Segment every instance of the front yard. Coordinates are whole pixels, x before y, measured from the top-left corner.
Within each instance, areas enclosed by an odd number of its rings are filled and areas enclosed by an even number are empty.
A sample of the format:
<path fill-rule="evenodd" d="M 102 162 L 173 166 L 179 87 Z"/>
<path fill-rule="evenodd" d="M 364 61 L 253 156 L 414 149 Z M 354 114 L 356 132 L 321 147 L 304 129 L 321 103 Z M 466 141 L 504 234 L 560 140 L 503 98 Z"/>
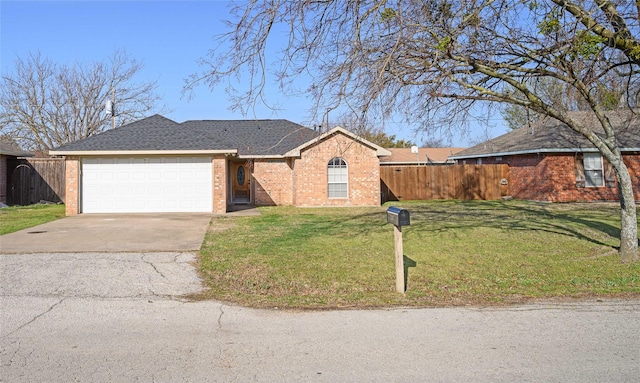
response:
<path fill-rule="evenodd" d="M 36 204 L 25 206 L 13 206 L 0 209 L 0 236 L 55 220 L 65 216 L 65 206 L 61 204 Z"/>
<path fill-rule="evenodd" d="M 394 204 L 410 210 L 411 226 L 403 228 L 404 252 L 408 266 L 407 291 L 404 295 L 395 292 L 393 226 L 386 223 L 386 206 L 375 208 L 327 208 L 315 209 L 284 207 L 260 207 L 261 217 L 215 217 L 201 249 L 200 272 L 209 290 L 201 296 L 255 307 L 310 308 L 465 305 L 504 304 L 538 298 L 609 297 L 640 297 L 640 264 L 623 265 L 615 250 L 619 243 L 619 206 L 615 204 L 554 204 L 514 201 L 422 201 Z"/>

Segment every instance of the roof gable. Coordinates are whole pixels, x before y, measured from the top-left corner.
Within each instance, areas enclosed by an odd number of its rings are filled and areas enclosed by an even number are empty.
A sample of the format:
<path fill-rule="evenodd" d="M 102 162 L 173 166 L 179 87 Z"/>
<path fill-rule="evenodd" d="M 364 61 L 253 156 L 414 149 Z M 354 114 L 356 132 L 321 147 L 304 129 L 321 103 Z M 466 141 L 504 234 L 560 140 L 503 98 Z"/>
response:
<path fill-rule="evenodd" d="M 367 140 L 362 138 L 343 128 L 338 126 L 305 142 L 299 146 L 294 148 L 284 155 L 288 157 L 299 157 L 301 152 L 308 147 L 326 139 L 336 134 L 342 134 L 376 151 L 377 157 L 391 155 L 391 152 Z"/>
<path fill-rule="evenodd" d="M 534 124 L 530 127 L 524 127 L 513 130 L 505 134 L 462 151 L 450 157 L 452 159 L 458 159 L 533 153 L 574 152 L 581 152 L 596 151 L 595 146 L 584 137 L 557 120 L 548 118 Z M 640 116 L 628 113 L 614 111 L 607 114 L 616 132 L 620 147 L 624 151 L 640 151 Z M 586 112 L 571 112 L 571 117 L 586 125 L 596 126 L 596 134 L 602 135 L 603 131 L 592 113 Z"/>

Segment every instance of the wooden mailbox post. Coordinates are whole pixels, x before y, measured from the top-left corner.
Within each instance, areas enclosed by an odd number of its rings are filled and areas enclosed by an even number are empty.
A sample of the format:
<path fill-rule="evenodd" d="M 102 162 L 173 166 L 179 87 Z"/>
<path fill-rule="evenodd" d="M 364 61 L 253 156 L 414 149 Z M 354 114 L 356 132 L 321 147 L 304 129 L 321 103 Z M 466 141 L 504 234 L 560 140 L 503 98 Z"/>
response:
<path fill-rule="evenodd" d="M 387 209 L 387 222 L 394 224 L 394 236 L 395 258 L 396 280 L 396 291 L 400 293 L 405 293 L 405 288 L 404 261 L 402 231 L 402 226 L 406 226 L 410 225 L 410 216 L 409 211 L 392 206 Z"/>

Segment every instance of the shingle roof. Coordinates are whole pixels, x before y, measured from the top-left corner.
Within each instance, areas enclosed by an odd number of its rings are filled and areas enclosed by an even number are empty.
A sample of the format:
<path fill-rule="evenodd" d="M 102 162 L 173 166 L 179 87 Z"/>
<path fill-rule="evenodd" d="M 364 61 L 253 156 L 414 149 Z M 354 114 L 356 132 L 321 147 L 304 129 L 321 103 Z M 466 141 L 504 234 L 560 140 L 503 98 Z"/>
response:
<path fill-rule="evenodd" d="M 318 135 L 315 131 L 286 120 L 201 120 L 178 123 L 159 115 L 149 117 L 88 138 L 64 145 L 51 152 L 124 151 L 178 151 L 237 150 L 238 155 L 271 156 L 281 155 Z"/>
<path fill-rule="evenodd" d="M 238 155 L 281 155 L 319 135 L 319 133 L 313 130 L 294 123 L 289 120 L 208 120 L 186 121 L 180 125 L 196 135 L 210 136 L 222 145 L 219 149 L 233 148 L 238 150 Z"/>
<path fill-rule="evenodd" d="M 11 143 L 6 142 L 0 140 L 0 155 L 12 156 L 19 157 L 31 157 L 34 155 L 33 154 L 22 150 L 17 147 Z"/>
<path fill-rule="evenodd" d="M 448 157 L 463 150 L 465 148 L 419 148 L 417 154 L 411 152 L 411 148 L 386 148 L 391 152 L 391 156 L 381 158 L 380 160 L 381 164 L 414 164 L 419 162 L 423 164 L 427 162 L 434 163 L 447 163 Z"/>
<path fill-rule="evenodd" d="M 570 152 L 595 151 L 595 147 L 583 136 L 570 129 L 564 124 L 554 119 L 548 118 L 534 124 L 530 127 L 515 129 L 505 134 L 462 151 L 450 157 L 452 159 L 458 159 L 519 154 L 549 152 Z M 621 112 L 610 112 L 608 116 L 616 132 L 621 150 L 626 151 L 640 151 L 640 115 Z M 586 112 L 572 112 L 571 117 L 586 125 L 595 126 L 598 134 L 603 135 L 603 130 L 593 114 Z"/>

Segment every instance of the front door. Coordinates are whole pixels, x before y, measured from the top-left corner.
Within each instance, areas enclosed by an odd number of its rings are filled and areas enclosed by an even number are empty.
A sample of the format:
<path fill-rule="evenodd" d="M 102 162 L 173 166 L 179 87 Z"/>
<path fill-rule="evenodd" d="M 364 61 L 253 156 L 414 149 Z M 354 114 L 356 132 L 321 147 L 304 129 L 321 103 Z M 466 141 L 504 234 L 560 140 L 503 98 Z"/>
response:
<path fill-rule="evenodd" d="M 251 203 L 250 186 L 250 171 L 244 162 L 233 162 L 231 174 L 232 182 L 232 203 Z"/>

